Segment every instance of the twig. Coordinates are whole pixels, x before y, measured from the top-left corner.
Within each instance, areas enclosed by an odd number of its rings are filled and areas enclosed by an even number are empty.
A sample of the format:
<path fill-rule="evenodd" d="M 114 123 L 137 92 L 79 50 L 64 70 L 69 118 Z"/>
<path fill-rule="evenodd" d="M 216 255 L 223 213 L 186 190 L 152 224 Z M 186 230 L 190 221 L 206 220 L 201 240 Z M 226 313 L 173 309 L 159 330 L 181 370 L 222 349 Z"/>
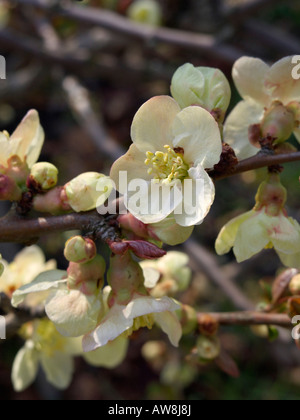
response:
<path fill-rule="evenodd" d="M 95 211 L 91 212 L 83 213 L 77 213 L 58 216 L 41 217 L 34 219 L 23 218 L 16 216 L 9 215 L 0 219 L 0 243 L 8 242 L 25 243 L 36 240 L 42 235 L 57 232 L 64 232 L 72 230 L 96 230 L 101 238 L 101 230 L 102 228 L 103 237 L 106 241 L 106 235 L 110 236 L 114 236 L 115 232 L 114 228 L 110 226 L 106 219 Z"/>
<path fill-rule="evenodd" d="M 269 7 L 273 7 L 277 4 L 282 3 L 282 0 L 254 0 L 256 1 L 248 2 L 240 6 L 232 7 L 224 10 L 224 16 L 234 24 L 238 24 L 243 20 L 248 19 L 251 15 L 256 14 L 261 11 Z M 290 0 L 286 0 L 287 4 Z"/>
<path fill-rule="evenodd" d="M 73 4 L 69 5 L 62 5 L 53 9 L 48 2 L 43 0 L 16 0 L 15 2 L 22 5 L 31 5 L 42 9 L 49 13 L 53 13 L 85 24 L 99 26 L 128 37 L 133 38 L 147 44 L 147 47 L 154 46 L 158 43 L 163 43 L 181 48 L 215 58 L 229 64 L 231 64 L 241 56 L 241 52 L 235 48 L 224 44 L 219 44 L 214 37 L 210 35 L 194 33 L 166 28 L 156 28 L 146 25 L 134 23 L 126 18 L 106 10 L 87 7 L 81 7 Z"/>
<path fill-rule="evenodd" d="M 244 312 L 222 313 L 198 313 L 198 321 L 199 325 L 207 323 L 207 319 L 208 317 L 212 319 L 219 324 L 227 326 L 230 325 L 251 326 L 252 325 L 271 325 L 283 327 L 292 327 L 292 322 L 288 315 L 284 314 L 280 314 L 266 313 L 251 311 Z"/>
<path fill-rule="evenodd" d="M 270 155 L 258 154 L 253 157 L 239 162 L 234 168 L 230 168 L 228 172 L 221 173 L 217 173 L 213 171 L 209 171 L 209 175 L 216 180 L 220 180 L 229 177 L 249 171 L 275 165 L 279 165 L 292 162 L 300 161 L 300 152 L 294 152 L 294 153 L 275 155 Z"/>
<path fill-rule="evenodd" d="M 216 258 L 199 244 L 193 240 L 188 240 L 184 245 L 185 250 L 189 255 L 193 257 L 199 268 L 201 270 L 206 274 L 209 279 L 215 283 L 234 304 L 238 308 L 244 310 L 252 310 L 254 306 L 253 304 L 231 280 L 222 270 L 218 265 Z"/>

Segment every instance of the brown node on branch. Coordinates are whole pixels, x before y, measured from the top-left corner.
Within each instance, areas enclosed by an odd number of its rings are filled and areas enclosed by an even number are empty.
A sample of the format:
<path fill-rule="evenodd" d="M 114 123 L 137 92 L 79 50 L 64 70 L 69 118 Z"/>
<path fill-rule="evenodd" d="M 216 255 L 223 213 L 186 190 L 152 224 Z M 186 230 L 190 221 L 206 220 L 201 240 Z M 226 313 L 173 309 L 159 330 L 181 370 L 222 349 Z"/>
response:
<path fill-rule="evenodd" d="M 238 163 L 238 159 L 233 149 L 228 144 L 224 143 L 222 146 L 222 152 L 220 161 L 216 166 L 215 164 L 214 169 L 213 171 L 214 175 L 225 174 L 223 173 L 229 174 L 234 171 L 235 168 Z"/>
<path fill-rule="evenodd" d="M 215 336 L 217 333 L 219 329 L 219 324 L 215 318 L 209 314 L 202 314 L 204 315 L 199 315 L 198 320 L 200 333 L 206 336 Z"/>
<path fill-rule="evenodd" d="M 26 215 L 32 210 L 33 206 L 34 193 L 31 191 L 27 191 L 23 193 L 22 196 L 21 200 L 17 203 L 16 210 L 17 214 L 21 216 L 25 216 Z"/>

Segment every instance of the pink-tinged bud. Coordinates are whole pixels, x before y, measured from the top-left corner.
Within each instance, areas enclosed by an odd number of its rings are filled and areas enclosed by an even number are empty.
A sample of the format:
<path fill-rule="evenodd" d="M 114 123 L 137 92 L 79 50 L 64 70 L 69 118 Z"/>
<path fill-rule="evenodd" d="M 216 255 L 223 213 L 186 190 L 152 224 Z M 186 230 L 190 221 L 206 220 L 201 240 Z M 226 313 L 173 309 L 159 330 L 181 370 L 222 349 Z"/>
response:
<path fill-rule="evenodd" d="M 120 225 L 121 228 L 126 230 L 132 232 L 138 237 L 145 239 L 149 237 L 148 228 L 145 224 L 137 219 L 130 213 L 127 214 L 119 216 L 118 221 Z"/>
<path fill-rule="evenodd" d="M 19 156 L 15 155 L 9 158 L 7 162 L 8 166 L 6 170 L 6 174 L 10 177 L 19 185 L 26 184 L 26 180 L 29 174 L 29 169 L 26 163 L 22 162 Z"/>
<path fill-rule="evenodd" d="M 97 255 L 94 259 L 84 264 L 74 263 L 76 262 L 70 262 L 68 270 L 68 287 L 71 289 L 80 289 L 82 293 L 88 295 L 92 295 L 98 289 L 102 288 L 104 284 L 104 276 L 106 269 L 106 265 L 105 261 L 101 255 Z"/>
<path fill-rule="evenodd" d="M 296 101 L 293 101 L 288 104 L 286 108 L 287 108 L 288 111 L 292 112 L 296 121 L 296 123 L 300 124 L 300 102 Z"/>
<path fill-rule="evenodd" d="M 36 211 L 44 213 L 49 213 L 55 215 L 60 214 L 66 212 L 70 212 L 72 209 L 68 204 L 65 199 L 65 192 L 64 187 L 57 187 L 44 194 L 37 195 L 34 199 L 33 206 Z"/>
<path fill-rule="evenodd" d="M 280 181 L 280 176 L 277 174 L 270 174 L 267 180 L 261 184 L 258 190 L 256 197 L 256 205 L 255 210 L 259 211 L 264 207 L 266 207 L 267 214 L 271 216 L 278 216 L 281 211 L 283 210 L 287 200 L 287 190 L 283 186 Z"/>
<path fill-rule="evenodd" d="M 262 138 L 270 136 L 275 139 L 276 139 L 277 143 L 283 142 L 289 139 L 293 133 L 296 127 L 296 123 L 294 114 L 289 109 L 279 102 L 275 102 L 270 109 L 267 110 L 262 121 L 261 126 Z"/>
<path fill-rule="evenodd" d="M 112 292 L 109 301 L 109 307 L 116 302 L 120 304 L 128 304 L 135 293 L 146 295 L 148 294 L 144 286 L 144 279 L 143 270 L 137 262 L 133 260 L 131 254 L 128 252 L 123 255 L 116 255 L 111 258 L 111 263 L 108 275 L 108 282 L 112 288 Z"/>
<path fill-rule="evenodd" d="M 88 238 L 84 238 L 80 236 L 75 236 L 68 240 L 65 246 L 64 255 L 67 260 L 71 262 L 83 264 L 95 258 L 97 254 L 97 249 L 95 244 L 92 240 Z"/>
<path fill-rule="evenodd" d="M 50 163 L 46 162 L 38 162 L 31 168 L 31 172 L 28 181 L 29 184 L 34 186 L 36 190 L 42 191 L 46 191 L 51 189 L 55 187 L 57 183 L 58 177 L 58 170 L 55 166 Z"/>
<path fill-rule="evenodd" d="M 9 177 L 5 175 L 0 175 L 0 200 L 16 201 L 20 200 L 22 196 L 22 192 L 20 188 L 16 185 L 15 181 Z"/>

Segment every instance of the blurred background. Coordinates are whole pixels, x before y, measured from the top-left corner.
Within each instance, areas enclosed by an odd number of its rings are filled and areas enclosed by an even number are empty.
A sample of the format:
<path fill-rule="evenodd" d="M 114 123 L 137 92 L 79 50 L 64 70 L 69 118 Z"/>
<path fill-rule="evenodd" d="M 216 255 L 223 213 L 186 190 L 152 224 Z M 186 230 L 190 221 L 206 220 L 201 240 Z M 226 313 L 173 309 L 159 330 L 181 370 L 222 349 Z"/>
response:
<path fill-rule="evenodd" d="M 130 146 L 130 128 L 133 117 L 140 106 L 153 95 L 169 94 L 170 81 L 175 70 L 187 61 L 197 66 L 219 67 L 232 82 L 231 71 L 234 61 L 244 55 L 259 57 L 271 63 L 285 56 L 300 53 L 300 2 L 295 0 L 154 0 L 156 8 L 139 13 L 132 7 L 141 0 L 13 0 L 0 2 L 0 54 L 7 58 L 6 80 L 0 80 L 0 129 L 11 132 L 29 109 L 37 109 L 47 136 L 40 160 L 53 162 L 60 170 L 60 185 L 84 171 L 98 171 L 108 174 L 112 162 Z M 300 351 L 291 341 L 289 332 L 281 331 L 279 340 L 273 343 L 260 331 L 242 327 L 221 329 L 221 342 L 233 361 L 220 368 L 214 364 L 192 366 L 187 356 L 193 337 L 185 338 L 179 351 L 172 349 L 157 331 L 138 333 L 131 341 L 129 356 L 120 367 L 112 371 L 92 368 L 79 358 L 76 362 L 76 372 L 71 386 L 66 392 L 58 392 L 46 383 L 42 374 L 31 388 L 20 394 L 14 393 L 10 380 L 10 367 L 21 343 L 18 339 L 0 344 L 0 399 L 180 399 L 215 400 L 219 399 L 250 400 L 298 399 L 300 395 Z M 181 300 L 203 311 L 231 311 L 255 306 L 266 300 L 268 288 L 280 266 L 273 251 L 267 251 L 240 266 L 236 264 L 232 255 L 220 258 L 214 255 L 214 242 L 221 227 L 234 216 L 253 208 L 255 192 L 266 171 L 256 171 L 218 182 L 216 201 L 205 223 L 196 229 L 192 242 L 179 249 L 189 254 L 194 275 L 191 288 L 181 295 Z M 287 165 L 282 181 L 289 191 L 289 213 L 300 221 L 299 194 L 299 163 Z M 56 234 L 42 238 L 39 243 L 49 258 L 56 258 L 61 269 L 66 267 L 62 254 L 65 237 Z M 0 253 L 10 262 L 21 248 L 6 244 L 0 246 Z M 160 341 L 153 358 L 143 346 L 149 338 Z M 232 108 L 240 98 L 233 85 Z M 232 365 L 234 359 L 240 371 L 240 376 L 234 379 L 223 371 L 237 377 L 237 367 Z M 5 214 L 9 207 L 1 203 L 1 215 Z"/>

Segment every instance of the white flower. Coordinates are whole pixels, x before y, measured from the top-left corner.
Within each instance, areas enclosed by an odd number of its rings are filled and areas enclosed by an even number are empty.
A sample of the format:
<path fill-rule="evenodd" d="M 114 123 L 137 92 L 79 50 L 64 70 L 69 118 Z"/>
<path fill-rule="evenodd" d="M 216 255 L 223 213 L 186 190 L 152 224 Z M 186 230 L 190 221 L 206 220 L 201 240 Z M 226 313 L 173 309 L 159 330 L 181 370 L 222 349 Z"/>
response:
<path fill-rule="evenodd" d="M 192 226 L 201 223 L 207 215 L 214 200 L 215 192 L 214 184 L 205 169 L 213 168 L 219 161 L 222 150 L 221 138 L 218 125 L 212 116 L 205 110 L 197 106 L 192 106 L 181 110 L 176 101 L 167 96 L 153 98 L 143 105 L 136 114 L 132 126 L 131 134 L 133 143 L 128 152 L 113 165 L 111 172 L 111 177 L 115 182 L 120 192 L 125 195 L 128 211 L 145 224 L 158 223 L 173 213 L 176 223 L 182 226 Z M 137 210 L 134 202 L 135 192 L 129 191 L 128 186 L 132 181 L 137 179 L 147 181 L 138 200 L 144 205 L 148 204 L 146 212 Z M 126 172 L 128 184 L 126 186 L 119 177 L 121 172 Z M 187 184 L 184 180 L 190 180 L 191 189 L 187 192 Z M 160 188 L 160 193 L 153 193 L 153 186 Z M 200 194 L 198 188 L 200 183 L 202 189 Z M 197 203 L 194 210 L 191 203 Z M 163 197 L 162 203 L 160 197 L 162 191 Z M 177 191 L 179 195 L 171 196 Z"/>
<path fill-rule="evenodd" d="M 31 168 L 38 160 L 44 141 L 44 132 L 40 124 L 39 116 L 36 110 L 30 110 L 10 138 L 7 132 L 0 133 L 0 172 L 4 173 L 2 168 L 6 168 L 12 164 L 19 163 L 26 163 L 28 168 Z M 13 158 L 14 163 L 10 162 Z"/>
<path fill-rule="evenodd" d="M 22 286 L 27 284 L 34 280 L 40 273 L 51 270 L 56 269 L 56 260 L 51 260 L 46 263 L 45 257 L 42 251 L 39 247 L 34 245 L 24 249 L 19 253 L 18 253 L 13 262 L 9 264 L 5 261 L 2 261 L 5 270 L 0 278 L 0 291 L 5 293 L 7 296 L 11 297 L 13 292 Z M 31 306 L 37 302 L 26 299 L 26 304 Z"/>
<path fill-rule="evenodd" d="M 152 328 L 155 322 L 159 325 L 164 332 L 168 335 L 171 343 L 177 347 L 182 334 L 182 328 L 174 312 L 181 307 L 171 299 L 166 297 L 160 299 L 156 299 L 150 296 L 144 296 L 135 294 L 128 304 L 123 305 L 115 303 L 108 311 L 94 331 L 86 335 L 83 340 L 83 348 L 85 352 L 92 351 L 103 346 L 121 336 L 129 337 L 135 331 L 144 327 Z"/>
<path fill-rule="evenodd" d="M 294 65 L 292 62 L 292 57 L 286 57 L 276 63 L 271 67 L 266 64 L 262 60 L 248 57 L 243 57 L 235 63 L 233 69 L 233 78 L 239 92 L 243 99 L 243 101 L 239 103 L 226 120 L 224 134 L 226 143 L 231 145 L 240 159 L 245 159 L 258 154 L 258 148 L 249 142 L 249 127 L 257 124 L 261 124 L 262 136 L 269 134 L 277 137 L 277 141 L 285 141 L 294 133 L 300 142 L 300 132 L 297 113 L 299 108 L 300 96 L 300 80 L 296 80 L 292 78 L 292 72 Z M 296 114 L 293 113 L 293 107 L 296 107 Z"/>
<path fill-rule="evenodd" d="M 80 340 L 64 338 L 57 332 L 53 324 L 48 320 L 39 320 L 32 323 L 26 324 L 22 327 L 21 334 L 26 340 L 24 347 L 18 353 L 14 361 L 12 371 L 12 380 L 14 388 L 17 392 L 21 392 L 31 385 L 35 381 L 38 371 L 40 365 L 43 369 L 47 379 L 52 385 L 61 390 L 65 389 L 70 385 L 74 370 L 73 357 L 82 353 L 80 344 Z"/>

